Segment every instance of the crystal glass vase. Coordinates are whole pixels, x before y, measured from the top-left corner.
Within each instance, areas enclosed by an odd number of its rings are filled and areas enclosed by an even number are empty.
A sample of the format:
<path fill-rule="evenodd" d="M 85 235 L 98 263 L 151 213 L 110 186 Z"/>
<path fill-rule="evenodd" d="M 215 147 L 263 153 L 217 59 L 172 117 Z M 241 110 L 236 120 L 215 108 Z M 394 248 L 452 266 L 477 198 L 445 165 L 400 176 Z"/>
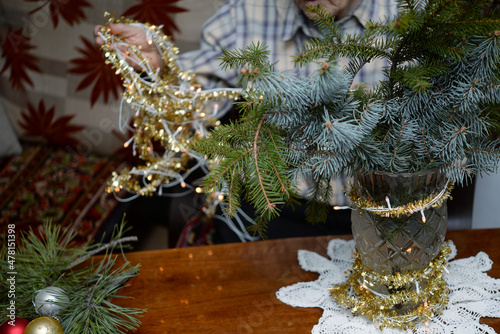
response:
<path fill-rule="evenodd" d="M 433 199 L 438 198 L 447 190 L 448 181 L 445 175 L 436 170 L 426 172 L 406 174 L 397 174 L 381 172 L 366 174 L 359 174 L 355 176 L 351 194 L 355 194 L 359 208 L 352 211 L 352 229 L 358 254 L 364 267 L 380 275 L 389 275 L 406 274 L 412 271 L 423 270 L 440 254 L 447 227 L 447 210 L 446 201 L 437 201 L 436 205 L 428 205 Z M 417 291 L 427 288 L 428 282 L 424 279 L 417 279 L 410 282 L 402 288 L 395 289 L 389 284 L 382 284 L 371 275 L 367 275 L 363 278 L 365 286 L 373 293 L 380 296 L 388 296 L 395 293 L 399 293 L 403 289 L 407 291 Z M 410 301 L 394 305 L 395 315 L 406 314 L 420 305 Z M 391 208 L 390 212 L 383 211 Z"/>
<path fill-rule="evenodd" d="M 444 240 L 447 226 L 447 208 L 445 200 L 440 206 L 418 210 L 408 216 L 404 211 L 397 217 L 386 216 L 360 208 L 352 212 L 352 229 L 357 249 L 365 265 L 378 273 L 391 274 L 413 270 L 419 270 L 425 268 L 439 253 Z M 446 189 L 448 179 L 443 174 L 436 170 L 426 172 L 406 174 L 402 173 L 398 174 L 379 172 L 356 176 L 353 183 L 353 188 L 360 200 L 393 208 L 403 206 L 423 200 Z"/>

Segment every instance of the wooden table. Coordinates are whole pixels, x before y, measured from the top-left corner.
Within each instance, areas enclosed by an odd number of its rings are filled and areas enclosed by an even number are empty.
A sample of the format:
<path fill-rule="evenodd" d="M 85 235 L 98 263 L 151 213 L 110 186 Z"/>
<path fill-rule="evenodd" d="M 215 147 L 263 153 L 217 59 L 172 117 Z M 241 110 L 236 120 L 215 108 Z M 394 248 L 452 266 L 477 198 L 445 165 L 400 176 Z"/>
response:
<path fill-rule="evenodd" d="M 282 303 L 275 297 L 275 293 L 279 288 L 298 282 L 316 280 L 319 274 L 302 271 L 297 262 L 297 250 L 302 249 L 310 250 L 326 256 L 325 250 L 329 240 L 334 237 L 308 237 L 301 238 L 262 241 L 243 244 L 230 244 L 190 248 L 127 253 L 127 257 L 133 264 L 141 263 L 140 275 L 130 281 L 130 286 L 123 289 L 121 294 L 135 297 L 118 301 L 121 305 L 148 309 L 142 319 L 142 325 L 136 333 L 147 334 L 177 333 L 181 334 L 194 333 L 309 333 L 322 315 L 322 310 L 318 308 L 295 308 Z M 453 240 L 458 250 L 457 258 L 469 257 L 483 251 L 487 253 L 494 262 L 492 270 L 488 272 L 489 276 L 500 278 L 500 229 L 485 230 L 449 231 L 446 238 Z M 500 319 L 485 319 L 481 321 L 491 326 L 500 334 Z M 352 237 L 346 236 L 340 238 L 347 239 Z"/>

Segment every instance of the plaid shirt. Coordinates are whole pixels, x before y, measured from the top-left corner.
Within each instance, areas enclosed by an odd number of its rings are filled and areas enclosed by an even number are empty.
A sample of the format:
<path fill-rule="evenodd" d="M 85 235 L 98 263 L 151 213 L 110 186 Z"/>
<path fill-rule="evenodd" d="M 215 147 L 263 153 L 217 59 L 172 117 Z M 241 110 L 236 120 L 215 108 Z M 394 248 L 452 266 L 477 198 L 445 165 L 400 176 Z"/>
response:
<path fill-rule="evenodd" d="M 270 62 L 275 64 L 276 71 L 294 71 L 304 76 L 309 75 L 317 65 L 312 63 L 305 67 L 295 68 L 291 57 L 297 54 L 305 42 L 312 38 L 320 38 L 321 35 L 311 20 L 307 18 L 294 0 L 228 0 L 219 9 L 202 27 L 201 49 L 185 53 L 179 56 L 179 64 L 182 69 L 192 71 L 197 74 L 198 82 L 207 89 L 221 87 L 237 87 L 239 73 L 239 69 L 231 69 L 223 71 L 220 66 L 221 49 L 244 49 L 253 43 L 262 42 L 266 43 L 270 52 Z M 365 22 L 394 17 L 397 13 L 397 8 L 395 0 L 362 0 L 360 4 L 349 14 L 337 22 L 346 34 L 358 34 L 363 33 Z M 365 83 L 372 87 L 385 77 L 381 69 L 387 65 L 384 60 L 376 59 L 363 67 L 353 80 Z M 334 187 L 335 197 L 332 204 L 337 205 L 346 205 L 347 199 L 343 194 L 347 184 L 345 177 L 332 180 Z M 311 185 L 311 180 L 302 179 L 297 186 L 302 196 L 306 197 Z M 347 63 L 347 59 L 339 59 L 338 63 L 341 67 Z"/>
<path fill-rule="evenodd" d="M 276 71 L 295 71 L 305 76 L 310 74 L 314 65 L 310 65 L 304 68 L 295 68 L 291 56 L 296 55 L 303 44 L 311 38 L 317 38 L 322 36 L 314 25 L 304 14 L 294 0 L 227 0 L 218 10 L 203 26 L 200 49 L 184 53 L 179 56 L 179 65 L 185 70 L 191 70 L 198 75 L 198 80 L 205 88 L 228 87 L 236 87 L 239 69 L 232 69 L 224 71 L 220 70 L 220 58 L 222 48 L 230 49 L 244 49 L 252 43 L 265 42 L 270 52 L 270 62 L 276 64 Z M 337 22 L 347 34 L 361 34 L 365 23 L 371 20 L 376 22 L 379 18 L 392 17 L 397 14 L 397 7 L 394 0 L 362 0 L 355 10 Z M 382 68 L 386 65 L 384 61 L 377 59 L 363 67 L 354 81 L 365 82 L 371 87 L 383 78 Z M 339 65 L 345 64 L 346 60 L 340 59 Z"/>

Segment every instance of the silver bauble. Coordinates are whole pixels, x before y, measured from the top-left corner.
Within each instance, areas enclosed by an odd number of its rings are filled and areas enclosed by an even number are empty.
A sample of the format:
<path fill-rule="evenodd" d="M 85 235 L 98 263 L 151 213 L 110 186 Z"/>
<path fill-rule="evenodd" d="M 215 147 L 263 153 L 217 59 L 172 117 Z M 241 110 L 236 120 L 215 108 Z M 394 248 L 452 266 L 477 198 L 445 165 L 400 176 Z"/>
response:
<path fill-rule="evenodd" d="M 70 301 L 63 289 L 57 287 L 52 286 L 39 290 L 35 297 L 33 301 L 37 314 L 47 317 L 53 317 L 59 315 L 64 310 L 65 306 L 62 304 L 66 304 Z"/>

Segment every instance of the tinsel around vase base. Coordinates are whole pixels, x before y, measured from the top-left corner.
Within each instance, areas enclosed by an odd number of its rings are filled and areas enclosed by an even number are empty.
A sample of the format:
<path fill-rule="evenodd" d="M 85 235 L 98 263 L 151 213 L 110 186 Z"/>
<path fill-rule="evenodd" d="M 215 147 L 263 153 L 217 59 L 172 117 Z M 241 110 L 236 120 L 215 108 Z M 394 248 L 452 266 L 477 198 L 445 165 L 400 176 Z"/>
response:
<path fill-rule="evenodd" d="M 427 323 L 431 318 L 443 311 L 448 302 L 448 287 L 443 277 L 447 264 L 446 256 L 452 252 L 447 243 L 443 243 L 441 250 L 437 258 L 430 262 L 425 269 L 390 275 L 378 274 L 364 265 L 357 252 L 347 281 L 329 289 L 332 297 L 338 304 L 346 306 L 355 314 L 366 317 L 371 320 L 382 329 L 387 327 L 398 328 L 404 330 L 410 329 L 421 322 Z M 379 293 L 380 289 L 372 289 L 376 285 L 386 286 L 387 294 Z"/>

